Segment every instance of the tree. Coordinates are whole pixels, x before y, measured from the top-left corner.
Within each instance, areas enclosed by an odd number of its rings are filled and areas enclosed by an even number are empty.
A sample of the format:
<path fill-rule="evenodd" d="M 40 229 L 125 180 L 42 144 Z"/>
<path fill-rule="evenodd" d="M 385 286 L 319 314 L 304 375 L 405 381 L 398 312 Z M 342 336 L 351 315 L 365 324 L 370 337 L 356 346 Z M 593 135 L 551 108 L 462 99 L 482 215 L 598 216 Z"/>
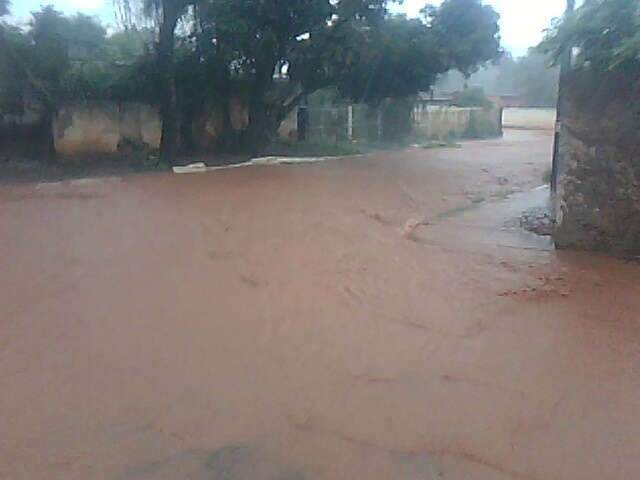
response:
<path fill-rule="evenodd" d="M 31 47 L 29 39 L 17 28 L 12 26 L 0 24 L 0 112 L 11 114 L 22 114 L 24 110 L 24 105 L 23 101 L 25 92 L 25 86 L 29 83 L 24 81 L 25 74 L 23 70 L 17 67 L 19 64 L 17 59 L 28 59 Z"/>
<path fill-rule="evenodd" d="M 435 88 L 444 95 L 463 90 L 466 82 L 471 90 L 475 87 L 482 88 L 487 95 L 492 96 L 510 95 L 514 94 L 523 98 L 528 106 L 545 107 L 555 107 L 557 103 L 559 76 L 559 69 L 551 64 L 547 55 L 541 53 L 535 49 L 530 49 L 526 55 L 515 59 L 507 52 L 496 62 L 489 65 L 475 73 L 467 80 L 457 71 L 448 72 L 439 79 Z"/>
<path fill-rule="evenodd" d="M 172 165 L 176 160 L 178 145 L 178 113 L 175 72 L 175 31 L 179 20 L 186 12 L 188 6 L 192 4 L 194 0 L 138 0 L 142 2 L 143 11 L 147 17 L 158 18 L 159 26 L 157 49 L 157 72 L 160 89 L 160 112 L 162 120 L 162 128 L 160 152 L 160 160 Z M 133 0 L 118 0 L 121 7 L 127 12 L 131 12 Z M 128 19 L 133 17 L 129 14 L 124 14 Z"/>
<path fill-rule="evenodd" d="M 62 103 L 69 99 L 100 97 L 99 92 L 106 87 L 110 73 L 104 64 L 104 49 L 106 30 L 97 20 L 89 16 L 80 14 L 68 18 L 51 6 L 47 6 L 33 13 L 28 34 L 32 47 L 27 59 L 23 59 L 21 67 L 27 74 L 31 88 L 42 106 L 43 110 L 42 126 L 45 145 L 45 153 L 50 160 L 55 158 L 53 124 Z"/>
<path fill-rule="evenodd" d="M 307 94 L 334 82 L 337 59 L 345 59 L 345 43 L 354 23 L 372 26 L 386 15 L 385 0 L 320 0 L 311 2 L 307 0 L 290 0 L 286 2 L 274 0 L 211 0 L 199 10 L 201 27 L 198 38 L 202 51 L 209 52 L 211 64 L 216 66 L 218 83 L 228 84 L 221 91 L 241 91 L 248 110 L 248 124 L 242 133 L 240 142 L 259 151 L 275 134 L 280 124 Z"/>
<path fill-rule="evenodd" d="M 445 56 L 448 65 L 462 73 L 466 80 L 484 64 L 499 59 L 501 54 L 499 28 L 499 15 L 491 6 L 483 4 L 481 0 L 446 0 L 437 8 L 428 5 L 423 11 L 427 21 L 435 31 L 439 40 L 439 45 Z"/>
<path fill-rule="evenodd" d="M 217 80 L 213 82 L 228 98 L 230 92 L 243 94 L 249 113 L 249 123 L 240 138 L 242 144 L 259 151 L 275 134 L 282 120 L 307 96 L 322 88 L 335 87 L 343 98 L 375 104 L 385 98 L 415 95 L 418 91 L 429 89 L 438 75 L 453 66 L 452 59 L 462 55 L 447 55 L 449 46 L 459 40 L 456 35 L 448 32 L 450 11 L 461 0 L 448 0 L 441 9 L 430 9 L 424 20 L 387 15 L 386 0 L 325 0 L 313 2 L 306 0 L 291 0 L 287 2 L 272 0 L 210 0 L 199 7 L 196 32 L 198 56 L 204 53 L 204 61 L 216 66 L 212 74 Z M 481 20 L 493 19 L 493 25 L 481 24 L 482 31 L 478 33 L 475 24 L 465 24 L 462 40 L 482 43 L 486 48 L 475 48 L 455 65 L 468 70 L 497 56 L 499 52 L 497 16 L 493 10 L 474 0 L 476 14 Z"/>
<path fill-rule="evenodd" d="M 15 26 L 6 26 L 0 30 L 0 82 L 5 93 L 4 108 L 10 111 L 21 111 L 23 99 L 29 97 L 37 101 L 42 110 L 41 135 L 45 157 L 50 160 L 55 159 L 53 124 L 62 103 L 68 99 L 87 98 L 98 98 L 105 95 L 114 77 L 112 69 L 108 68 L 105 48 L 106 30 L 95 18 L 80 14 L 69 18 L 49 6 L 32 14 L 32 19 L 26 32 Z M 7 98 L 14 100 L 7 105 Z"/>
<path fill-rule="evenodd" d="M 161 20 L 157 52 L 158 64 L 158 73 L 160 77 L 161 101 L 162 131 L 160 153 L 161 160 L 169 164 L 175 163 L 178 146 L 178 116 L 174 58 L 175 46 L 175 31 L 178 21 L 188 5 L 188 0 L 154 0 L 156 8 L 161 8 Z"/>
<path fill-rule="evenodd" d="M 63 77 L 70 65 L 68 49 L 69 45 L 65 36 L 69 29 L 69 20 L 51 6 L 47 6 L 38 12 L 34 12 L 30 26 L 29 37 L 32 41 L 31 64 L 24 62 L 22 67 L 27 74 L 32 88 L 43 107 L 42 124 L 45 154 L 50 161 L 55 159 L 55 150 L 53 124 L 61 101 L 63 97 Z"/>
<path fill-rule="evenodd" d="M 448 67 L 438 47 L 438 41 L 432 28 L 419 19 L 409 19 L 404 16 L 393 16 L 388 18 L 375 30 L 367 29 L 357 35 L 351 35 L 353 46 L 349 51 L 349 57 L 338 77 L 338 91 L 341 96 L 355 102 L 361 102 L 376 105 L 386 98 L 404 98 L 430 89 L 438 75 L 447 71 Z"/>
<path fill-rule="evenodd" d="M 154 32 L 149 29 L 139 29 L 134 27 L 126 30 L 118 31 L 110 35 L 106 40 L 105 48 L 108 56 L 112 61 L 122 65 L 131 65 L 135 63 L 142 57 L 150 54 L 153 49 L 155 36 Z"/>
<path fill-rule="evenodd" d="M 454 105 L 461 107 L 479 107 L 487 109 L 492 107 L 492 103 L 486 96 L 484 90 L 480 87 L 473 87 L 471 88 L 467 88 L 454 94 L 453 99 Z"/>
<path fill-rule="evenodd" d="M 522 94 L 528 105 L 532 106 L 547 107 L 555 107 L 557 102 L 559 81 L 559 69 L 551 65 L 547 56 L 539 52 L 535 49 L 530 49 L 527 55 L 518 59 L 515 64 L 513 72 L 513 80 L 517 92 Z"/>
<path fill-rule="evenodd" d="M 179 131 L 182 147 L 188 146 L 194 118 L 213 110 L 222 112 L 221 147 L 227 149 L 242 148 L 257 152 L 273 139 L 282 121 L 313 92 L 331 86 L 344 98 L 376 104 L 384 98 L 410 96 L 430 87 L 438 74 L 454 66 L 468 71 L 496 56 L 499 50 L 497 14 L 477 0 L 472 1 L 477 17 L 486 20 L 477 33 L 475 24 L 466 23 L 460 30 L 464 41 L 482 43 L 485 48 L 474 48 L 463 57 L 461 53 L 450 54 L 448 48 L 460 39 L 447 30 L 454 22 L 449 11 L 465 0 L 447 0 L 441 9 L 431 9 L 425 18 L 411 20 L 404 17 L 387 15 L 386 0 L 200 0 L 137 0 L 145 5 L 147 18 L 155 18 L 159 24 L 155 74 L 158 80 L 163 126 L 162 156 L 166 159 L 174 157 Z M 238 130 L 232 123 L 232 109 L 239 101 L 247 114 L 247 123 Z M 122 5 L 129 5 L 129 0 L 119 0 Z M 123 15 L 131 19 L 137 15 Z"/>

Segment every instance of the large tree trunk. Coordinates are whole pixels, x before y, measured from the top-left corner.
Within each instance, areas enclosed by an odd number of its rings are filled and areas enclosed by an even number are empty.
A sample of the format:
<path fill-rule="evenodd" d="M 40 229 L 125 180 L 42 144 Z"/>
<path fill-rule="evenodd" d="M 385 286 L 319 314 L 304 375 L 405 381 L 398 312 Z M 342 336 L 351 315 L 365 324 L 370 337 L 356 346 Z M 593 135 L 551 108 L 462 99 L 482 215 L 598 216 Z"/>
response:
<path fill-rule="evenodd" d="M 267 146 L 274 138 L 279 126 L 277 115 L 274 115 L 276 109 L 267 100 L 268 94 L 273 91 L 274 77 L 275 68 L 279 58 L 271 52 L 265 51 L 261 58 L 259 58 L 256 67 L 256 73 L 252 90 L 249 99 L 249 123 L 244 136 L 251 153 L 256 154 L 262 153 Z"/>
<path fill-rule="evenodd" d="M 273 138 L 272 132 L 277 129 L 269 115 L 268 108 L 262 98 L 258 98 L 251 102 L 249 114 L 249 124 L 246 133 L 247 144 L 250 148 L 252 154 L 261 154 Z"/>
<path fill-rule="evenodd" d="M 222 119 L 221 132 L 216 141 L 216 148 L 220 151 L 226 153 L 237 153 L 242 151 L 242 143 L 239 132 L 234 129 L 231 114 L 231 107 L 230 103 L 231 99 L 231 93 L 227 92 L 223 92 L 221 102 L 218 107 L 220 110 Z"/>
<path fill-rule="evenodd" d="M 271 105 L 265 102 L 263 96 L 258 97 L 253 100 L 250 105 L 249 118 L 249 124 L 245 135 L 247 144 L 251 147 L 253 153 L 261 153 L 272 142 L 277 139 L 279 130 L 282 124 L 290 113 L 294 111 L 305 97 L 306 93 L 301 93 L 289 99 L 284 99 L 279 103 Z"/>
<path fill-rule="evenodd" d="M 183 109 L 181 116 L 179 129 L 180 131 L 179 139 L 180 149 L 181 154 L 188 155 L 193 155 L 196 149 L 194 136 L 193 133 L 193 127 L 196 114 L 194 107 L 187 107 Z"/>
<path fill-rule="evenodd" d="M 46 104 L 40 126 L 41 130 L 42 154 L 47 164 L 51 165 L 57 163 L 57 156 L 55 147 L 54 126 L 54 122 L 57 114 L 56 109 L 52 106 Z"/>
<path fill-rule="evenodd" d="M 158 52 L 158 65 L 161 87 L 161 101 L 160 110 L 162 121 L 162 130 L 160 152 L 160 160 L 172 166 L 176 161 L 178 146 L 178 116 L 174 61 L 174 34 L 179 16 L 180 10 L 175 1 L 163 0 L 163 16 L 159 34 Z"/>

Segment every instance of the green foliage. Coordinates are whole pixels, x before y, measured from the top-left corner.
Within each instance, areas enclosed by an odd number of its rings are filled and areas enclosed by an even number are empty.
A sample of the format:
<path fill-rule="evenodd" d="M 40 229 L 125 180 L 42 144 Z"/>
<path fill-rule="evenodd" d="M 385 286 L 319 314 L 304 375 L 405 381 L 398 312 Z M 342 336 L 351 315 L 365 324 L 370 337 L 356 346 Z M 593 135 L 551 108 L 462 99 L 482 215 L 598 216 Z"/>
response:
<path fill-rule="evenodd" d="M 153 94 L 158 92 L 151 87 L 153 74 L 150 64 L 149 54 L 154 34 L 148 30 L 130 30 L 107 37 L 107 31 L 96 18 L 85 15 L 66 16 L 49 6 L 34 13 L 27 31 L 7 26 L 3 29 L 4 55 L 0 56 L 0 83 L 2 111 L 20 111 L 22 100 L 27 96 L 31 96 L 55 108 L 67 100 L 113 99 L 120 100 L 132 99 L 149 100 Z"/>
<path fill-rule="evenodd" d="M 492 121 L 485 113 L 479 114 L 476 112 L 471 112 L 469 124 L 465 133 L 464 134 L 464 138 L 473 139 L 479 139 L 495 137 L 500 135 L 500 128 L 497 122 Z"/>
<path fill-rule="evenodd" d="M 190 91 L 206 97 L 196 104 L 219 104 L 228 111 L 229 96 L 240 97 L 249 109 L 249 122 L 239 138 L 243 145 L 259 145 L 275 134 L 280 123 L 306 96 L 317 90 L 335 85 L 342 68 L 353 55 L 354 38 L 365 28 L 371 28 L 385 16 L 385 0 L 323 0 L 311 2 L 304 0 L 275 1 L 235 0 L 211 0 L 198 8 L 198 22 L 193 29 L 195 59 L 185 59 L 184 64 L 194 74 L 186 75 L 178 74 L 178 89 L 188 90 L 181 98 L 191 98 Z M 225 117 L 227 128 L 231 122 Z"/>
<path fill-rule="evenodd" d="M 114 33 L 106 39 L 104 47 L 105 53 L 108 59 L 117 64 L 122 65 L 133 65 L 142 57 L 146 55 L 150 55 L 153 49 L 155 38 L 154 32 L 149 29 L 142 29 L 132 28 Z"/>
<path fill-rule="evenodd" d="M 104 62 L 103 51 L 107 30 L 91 17 L 79 14 L 73 17 L 67 17 L 50 6 L 33 13 L 29 30 L 25 32 L 16 27 L 5 28 L 3 37 L 4 43 L 3 69 L 0 80 L 15 98 L 21 98 L 28 94 L 35 97 L 49 107 L 55 109 L 64 99 L 84 97 L 86 92 L 99 89 L 106 82 L 105 78 L 111 74 L 108 68 L 98 62 Z"/>
<path fill-rule="evenodd" d="M 13 60 L 17 78 L 29 78 L 21 88 L 55 108 L 67 99 L 95 99 L 140 100 L 160 105 L 164 120 L 170 116 L 173 131 L 181 118 L 183 137 L 188 137 L 191 121 L 213 109 L 222 112 L 224 133 L 233 133 L 235 143 L 242 146 L 266 144 L 284 119 L 299 103 L 318 90 L 330 91 L 333 98 L 378 105 L 388 98 L 405 99 L 430 88 L 439 74 L 451 68 L 458 68 L 467 75 L 480 65 L 496 57 L 499 52 L 498 15 L 480 0 L 447 0 L 438 8 L 428 8 L 421 20 L 388 14 L 385 0 L 117 0 L 122 21 L 130 28 L 110 36 L 95 18 L 83 15 L 68 17 L 48 6 L 35 13 L 28 31 L 14 31 Z M 231 101 L 241 103 L 248 112 L 248 124 L 239 132 L 233 131 Z M 134 28 L 142 13 L 147 17 L 139 25 L 154 25 L 152 29 Z"/>
<path fill-rule="evenodd" d="M 557 63 L 565 52 L 574 51 L 576 53 L 573 64 L 577 68 L 588 68 L 594 71 L 603 72 L 629 69 L 638 70 L 640 63 L 640 0 L 587 0 L 577 11 L 555 22 L 539 48 L 552 56 L 553 60 Z"/>
<path fill-rule="evenodd" d="M 499 28 L 499 15 L 491 6 L 483 4 L 481 0 L 446 0 L 437 8 L 428 5 L 423 11 L 428 23 L 435 32 L 439 42 L 439 46 L 445 56 L 448 69 L 455 69 L 459 71 L 467 78 L 478 70 L 479 66 L 491 61 L 497 60 L 501 55 Z"/>
<path fill-rule="evenodd" d="M 559 69 L 551 65 L 547 56 L 539 52 L 535 49 L 530 49 L 527 55 L 509 63 L 505 61 L 505 67 L 501 71 L 500 81 L 509 82 L 513 85 L 513 92 L 519 93 L 523 95 L 529 106 L 537 106 L 554 107 L 557 101 L 559 78 Z"/>
<path fill-rule="evenodd" d="M 268 156 L 305 157 L 336 157 L 354 155 L 364 153 L 361 149 L 351 143 L 316 140 L 312 140 L 301 142 L 284 141 L 280 140 L 275 142 L 268 146 L 264 153 Z"/>
<path fill-rule="evenodd" d="M 351 36 L 353 44 L 349 59 L 338 76 L 338 89 L 341 96 L 355 102 L 377 104 L 386 98 L 403 98 L 416 95 L 420 91 L 428 90 L 434 83 L 438 74 L 445 72 L 448 68 L 438 46 L 438 42 L 432 29 L 420 19 L 409 19 L 404 16 L 391 16 L 381 23 L 378 28 L 356 32 Z"/>
<path fill-rule="evenodd" d="M 381 105 L 383 126 L 382 130 L 383 136 L 382 141 L 397 141 L 406 138 L 412 133 L 413 127 L 412 115 L 415 104 L 415 97 L 403 97 L 405 98 L 387 99 Z"/>
<path fill-rule="evenodd" d="M 463 75 L 455 71 L 449 72 L 441 77 L 435 87 L 436 91 L 448 94 L 452 92 L 463 90 L 465 83 L 469 86 L 482 88 L 488 96 L 513 95 L 518 95 L 524 98 L 527 106 L 544 107 L 556 107 L 559 79 L 559 68 L 550 64 L 548 56 L 534 49 L 530 49 L 526 55 L 518 58 L 514 58 L 506 52 L 497 62 L 482 69 L 465 81 Z"/>
<path fill-rule="evenodd" d="M 16 66 L 15 58 L 20 58 L 27 59 L 30 52 L 31 46 L 29 41 L 19 28 L 16 27 L 0 25 L 0 113 L 17 114 L 23 113 L 24 107 L 23 102 L 25 90 L 24 72 Z"/>
<path fill-rule="evenodd" d="M 33 41 L 33 47 L 30 53 L 31 66 L 25 66 L 30 69 L 39 85 L 35 85 L 42 101 L 49 103 L 55 103 L 59 101 L 62 95 L 63 76 L 70 66 L 69 55 L 69 43 L 66 36 L 69 32 L 70 24 L 69 19 L 51 6 L 46 6 L 41 11 L 33 13 L 33 18 L 30 24 L 30 30 L 27 37 Z"/>
<path fill-rule="evenodd" d="M 72 59 L 83 59 L 99 57 L 104 57 L 104 49 L 107 32 L 103 25 L 96 18 L 79 13 L 71 17 L 66 17 L 65 25 L 66 31 L 62 33 L 64 39 Z"/>
<path fill-rule="evenodd" d="M 474 72 L 479 66 L 497 58 L 500 54 L 498 15 L 490 6 L 483 5 L 480 0 L 447 0 L 439 7 L 427 7 L 424 11 L 424 20 L 395 16 L 388 17 L 375 28 L 349 35 L 354 47 L 339 79 L 338 86 L 342 95 L 352 100 L 375 104 L 386 98 L 403 98 L 431 88 L 439 75 L 456 68 L 466 76 Z"/>
<path fill-rule="evenodd" d="M 472 87 L 455 93 L 453 99 L 454 104 L 459 107 L 479 107 L 487 109 L 492 107 L 493 105 L 489 99 L 487 98 L 483 89 L 479 87 Z"/>

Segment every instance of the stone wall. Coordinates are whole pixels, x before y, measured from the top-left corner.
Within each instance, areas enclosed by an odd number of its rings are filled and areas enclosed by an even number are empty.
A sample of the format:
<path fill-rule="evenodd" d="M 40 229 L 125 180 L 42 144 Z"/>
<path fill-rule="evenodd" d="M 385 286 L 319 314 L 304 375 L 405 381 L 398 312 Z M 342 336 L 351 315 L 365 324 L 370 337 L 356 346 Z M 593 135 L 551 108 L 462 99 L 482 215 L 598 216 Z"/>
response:
<path fill-rule="evenodd" d="M 640 82 L 637 75 L 614 74 L 598 75 L 588 72 L 573 72 L 567 77 L 562 108 L 563 115 L 560 130 L 556 174 L 556 193 L 554 198 L 556 221 L 555 241 L 558 247 L 608 251 L 616 254 L 627 255 L 640 255 L 640 134 Z"/>

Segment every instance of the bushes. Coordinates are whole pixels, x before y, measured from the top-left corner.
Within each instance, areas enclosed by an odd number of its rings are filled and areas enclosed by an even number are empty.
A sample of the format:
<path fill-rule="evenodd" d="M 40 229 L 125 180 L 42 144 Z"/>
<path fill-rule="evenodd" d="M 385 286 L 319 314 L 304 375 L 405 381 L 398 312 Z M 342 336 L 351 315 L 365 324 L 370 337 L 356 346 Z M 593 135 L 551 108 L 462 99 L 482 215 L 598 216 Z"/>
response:
<path fill-rule="evenodd" d="M 479 139 L 500 136 L 501 130 L 498 120 L 492 120 L 492 117 L 489 115 L 490 111 L 472 111 L 470 115 L 469 124 L 463 137 L 470 139 Z M 497 119 L 498 112 L 495 112 Z"/>
<path fill-rule="evenodd" d="M 486 96 L 483 89 L 479 87 L 471 87 L 473 88 L 468 88 L 460 92 L 456 92 L 453 97 L 453 105 L 464 108 L 477 107 L 488 109 L 493 107 L 492 103 Z"/>

